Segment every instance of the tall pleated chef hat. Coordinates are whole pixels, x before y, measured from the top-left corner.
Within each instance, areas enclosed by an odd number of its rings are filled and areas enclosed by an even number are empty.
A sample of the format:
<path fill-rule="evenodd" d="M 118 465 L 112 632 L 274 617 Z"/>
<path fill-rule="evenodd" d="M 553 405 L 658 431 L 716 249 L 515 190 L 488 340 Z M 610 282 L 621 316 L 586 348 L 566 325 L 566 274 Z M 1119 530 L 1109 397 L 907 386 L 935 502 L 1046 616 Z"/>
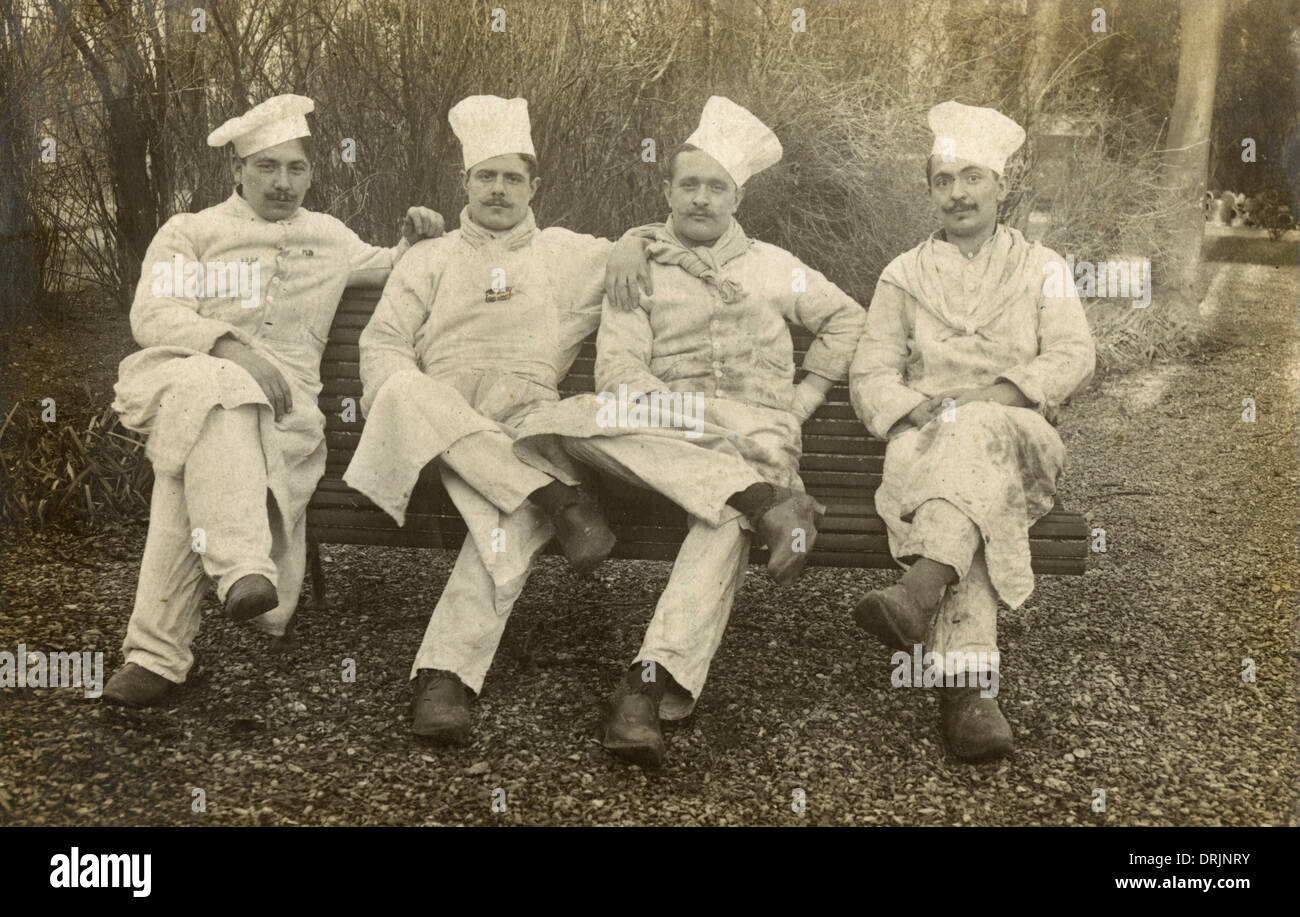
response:
<path fill-rule="evenodd" d="M 292 94 L 283 94 L 267 99 L 240 116 L 230 119 L 209 134 L 207 141 L 210 146 L 219 147 L 232 142 L 237 155 L 242 158 L 269 147 L 294 139 L 311 135 L 305 115 L 314 110 L 314 103 L 310 98 Z"/>
<path fill-rule="evenodd" d="M 506 99 L 488 94 L 464 98 L 449 110 L 448 119 L 453 131 L 462 144 L 464 166 L 466 170 L 487 159 L 506 154 L 522 154 L 536 156 L 531 136 L 527 102 L 524 98 Z"/>
<path fill-rule="evenodd" d="M 966 160 L 988 168 L 999 174 L 1003 173 L 1006 161 L 1023 143 L 1026 137 L 1024 129 L 1013 120 L 993 109 L 971 106 L 951 100 L 935 105 L 928 113 L 929 125 L 935 136 L 931 154 L 949 161 L 956 159 Z"/>
<path fill-rule="evenodd" d="M 724 97 L 711 96 L 705 104 L 698 127 L 685 142 L 698 148 L 719 162 L 739 187 L 753 175 L 773 165 L 781 159 L 783 149 L 775 134 L 748 110 Z"/>

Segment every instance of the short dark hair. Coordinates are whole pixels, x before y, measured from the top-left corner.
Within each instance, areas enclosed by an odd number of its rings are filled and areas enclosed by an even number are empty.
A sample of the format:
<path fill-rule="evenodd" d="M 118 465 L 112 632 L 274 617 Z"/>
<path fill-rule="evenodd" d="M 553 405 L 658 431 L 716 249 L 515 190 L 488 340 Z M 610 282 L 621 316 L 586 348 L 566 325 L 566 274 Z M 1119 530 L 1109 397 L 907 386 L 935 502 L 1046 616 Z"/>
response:
<path fill-rule="evenodd" d="M 674 179 L 675 160 L 682 153 L 694 151 L 699 151 L 700 148 L 690 143 L 682 143 L 673 149 L 663 164 L 663 169 L 666 179 L 670 182 Z"/>

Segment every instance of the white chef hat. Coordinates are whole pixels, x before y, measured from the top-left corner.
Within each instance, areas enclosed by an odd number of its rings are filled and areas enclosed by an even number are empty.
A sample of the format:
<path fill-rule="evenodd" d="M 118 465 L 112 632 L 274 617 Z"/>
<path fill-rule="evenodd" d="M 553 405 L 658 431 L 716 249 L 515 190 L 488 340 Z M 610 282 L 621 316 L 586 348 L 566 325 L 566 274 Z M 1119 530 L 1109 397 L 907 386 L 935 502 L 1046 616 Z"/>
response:
<path fill-rule="evenodd" d="M 524 98 L 506 99 L 488 94 L 464 98 L 449 110 L 448 119 L 453 131 L 462 143 L 464 166 L 466 170 L 489 158 L 512 153 L 536 156 L 531 136 L 527 102 Z"/>
<path fill-rule="evenodd" d="M 999 174 L 1003 173 L 1006 161 L 1024 142 L 1026 135 L 1024 129 L 1013 120 L 993 109 L 971 106 L 950 100 L 934 106 L 928 113 L 929 126 L 935 135 L 931 156 L 939 156 L 946 161 L 957 159 L 966 160 L 988 168 Z"/>
<path fill-rule="evenodd" d="M 781 144 L 773 132 L 749 111 L 724 97 L 711 96 L 705 104 L 698 127 L 684 142 L 700 149 L 719 162 L 739 187 L 753 175 L 773 165 L 780 160 L 783 152 Z"/>
<path fill-rule="evenodd" d="M 227 121 L 208 135 L 207 143 L 216 148 L 233 141 L 236 154 L 242 158 L 269 147 L 294 139 L 311 135 L 305 115 L 314 110 L 314 103 L 310 98 L 292 94 L 284 94 L 269 98 L 240 116 Z"/>

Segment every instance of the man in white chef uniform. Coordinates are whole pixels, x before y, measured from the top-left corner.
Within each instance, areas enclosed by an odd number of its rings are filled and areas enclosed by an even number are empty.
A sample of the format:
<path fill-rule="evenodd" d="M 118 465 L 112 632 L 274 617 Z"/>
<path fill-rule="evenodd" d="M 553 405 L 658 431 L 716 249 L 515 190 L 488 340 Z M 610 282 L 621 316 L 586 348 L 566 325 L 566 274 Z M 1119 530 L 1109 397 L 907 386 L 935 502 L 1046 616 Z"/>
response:
<path fill-rule="evenodd" d="M 998 204 L 1006 197 L 1005 162 L 1025 140 L 1022 127 L 996 111 L 948 101 L 932 108 L 928 120 L 936 138 L 927 165 L 929 194 L 943 228 L 889 264 L 879 279 L 850 374 L 851 398 L 859 416 L 873 434 L 889 440 L 875 507 L 887 526 L 891 554 L 908 569 L 898 584 L 868 593 L 853 612 L 857 623 L 893 649 L 911 653 L 922 644 L 944 661 L 946 685 L 940 689 L 941 729 L 950 750 L 964 760 L 985 760 L 1012 752 L 1012 732 L 997 703 L 997 599 L 1018 608 L 1034 589 L 1027 529 L 1052 508 L 1065 448 L 1052 425 L 1063 402 L 1091 378 L 1095 361 L 1094 343 L 1069 270 L 1059 255 L 997 221 Z"/>
<path fill-rule="evenodd" d="M 616 247 L 608 241 L 557 227 L 538 228 L 530 204 L 541 183 L 525 100 L 472 95 L 451 108 L 448 119 L 463 148 L 463 183 L 468 198 L 458 229 L 433 242 L 417 245 L 395 270 L 359 342 L 366 426 L 344 479 L 401 524 L 421 470 L 435 459 L 444 486 L 469 528 L 453 571 L 436 605 L 412 667 L 414 735 L 436 742 L 459 745 L 470 731 L 469 692 L 479 693 L 509 617 L 538 553 L 554 535 L 574 569 L 586 573 L 610 553 L 615 539 L 566 454 L 554 445 L 532 466 L 519 461 L 511 450 L 516 427 L 529 414 L 558 399 L 557 386 L 599 320 L 607 260 Z M 632 280 L 645 269 L 643 240 L 620 244 Z"/>
<path fill-rule="evenodd" d="M 325 467 L 324 417 L 317 408 L 320 360 L 341 293 L 348 282 L 380 284 L 413 241 L 442 233 L 442 218 L 427 208 L 410 208 L 403 223 L 401 244 L 391 249 L 368 245 L 338 219 L 300 208 L 311 183 L 307 114 L 314 108 L 310 98 L 281 94 L 212 131 L 209 146 L 233 144 L 235 192 L 225 202 L 196 213 L 176 214 L 161 227 L 147 253 L 129 319 L 134 337 L 144 349 L 122 362 L 113 405 L 128 428 L 148 435 L 146 450 L 155 472 L 150 521 L 134 607 L 123 645 L 125 664 L 105 685 L 103 699 L 135 707 L 158 703 L 185 679 L 194 661 L 190 648 L 199 628 L 206 575 L 214 579 L 228 615 L 236 621 L 254 620 L 279 649 L 292 644 L 291 624 L 304 572 L 306 505 Z"/>
<path fill-rule="evenodd" d="M 614 755 L 647 768 L 661 767 L 666 752 L 659 719 L 678 720 L 690 714 L 701 692 L 747 569 L 752 534 L 770 549 L 768 572 L 782 586 L 799 577 L 816 540 L 820 507 L 800 482 L 801 428 L 835 382 L 844 379 L 866 317 L 860 305 L 818 272 L 781 248 L 748 238 L 734 215 L 749 177 L 779 161 L 782 149 L 776 135 L 749 111 L 717 95 L 707 101 L 697 129 L 669 159 L 663 189 L 671 214 L 668 222 L 649 227 L 652 293 L 631 309 L 605 306 L 597 342 L 596 395 L 576 396 L 528 420 L 515 451 L 526 457 L 533 444 L 557 433 L 571 455 L 632 485 L 658 491 L 689 513 L 689 528 L 638 654 L 608 702 L 602 742 Z M 804 377 L 797 383 L 790 322 L 816 335 L 803 361 Z"/>

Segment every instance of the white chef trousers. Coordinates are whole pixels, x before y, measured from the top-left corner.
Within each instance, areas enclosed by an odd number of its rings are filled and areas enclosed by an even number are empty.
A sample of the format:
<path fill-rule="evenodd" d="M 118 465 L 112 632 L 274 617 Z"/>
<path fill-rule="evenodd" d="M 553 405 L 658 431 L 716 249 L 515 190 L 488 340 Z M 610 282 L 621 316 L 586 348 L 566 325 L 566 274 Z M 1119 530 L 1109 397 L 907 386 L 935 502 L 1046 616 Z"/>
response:
<path fill-rule="evenodd" d="M 439 457 L 444 484 L 457 475 L 494 506 L 515 505 L 513 512 L 502 511 L 492 520 L 500 530 L 495 537 L 476 539 L 473 531 L 466 536 L 450 576 L 433 611 L 411 669 L 410 677 L 415 680 L 420 669 L 438 669 L 452 672 L 475 694 L 480 692 L 513 607 L 526 583 L 534 561 L 551 537 L 551 527 L 543 512 L 529 501 L 517 482 L 524 475 L 536 475 L 538 480 L 546 483 L 554 479 L 528 467 L 522 475 L 506 434 L 493 430 L 470 434 L 458 440 Z M 484 562 L 482 552 L 485 542 L 500 546 L 503 551 L 522 551 L 527 556 L 512 559 L 507 567 L 513 574 L 495 576 Z M 475 512 L 465 519 L 468 526 L 489 524 Z"/>
<path fill-rule="evenodd" d="M 514 605 L 526 583 L 535 558 L 545 545 L 545 539 L 528 548 L 530 554 L 521 574 L 498 584 L 484 562 L 473 535 L 469 533 L 464 540 L 451 574 L 433 611 L 411 669 L 410 677 L 415 680 L 420 669 L 438 669 L 452 672 L 475 694 L 480 692 Z M 526 526 L 541 525 L 540 512 L 527 503 L 501 520 L 506 544 L 523 546 L 528 542 L 518 531 Z"/>
<path fill-rule="evenodd" d="M 744 580 L 751 542 L 739 510 L 724 504 L 728 497 L 763 479 L 738 460 L 676 440 L 659 437 L 563 438 L 564 449 L 573 457 L 633 485 L 652 488 L 677 502 L 713 514 L 721 514 L 725 521 L 715 526 L 692 514 L 688 530 L 633 665 L 649 660 L 665 667 L 685 694 L 669 690 L 661 705 L 660 718 L 671 720 L 689 716 L 703 689 L 712 659 L 720 645 L 736 594 Z M 711 482 L 711 496 L 691 484 L 703 481 Z"/>
<path fill-rule="evenodd" d="M 939 654 L 941 658 L 956 660 L 956 670 L 963 669 L 969 653 L 988 654 L 997 652 L 996 624 L 998 601 L 985 561 L 980 531 L 973 521 L 951 502 L 941 499 L 930 499 L 921 504 L 915 511 L 907 538 L 898 551 L 898 558 L 925 557 L 952 567 L 958 573 L 959 580 L 948 587 L 926 643 L 929 650 Z"/>
<path fill-rule="evenodd" d="M 258 430 L 258 405 L 244 405 L 233 408 L 212 408 L 180 475 L 156 474 L 151 501 L 150 520 L 134 606 L 122 648 L 126 662 L 133 662 L 171 681 L 181 683 L 194 663 L 190 647 L 199 630 L 206 575 L 216 579 L 218 600 L 224 602 L 228 588 L 245 575 L 260 574 L 276 585 L 281 604 L 253 621 L 256 627 L 274 636 L 283 634 L 296 608 L 306 563 L 306 514 L 301 515 L 286 543 L 272 534 L 284 527 L 271 525 L 269 512 L 278 512 L 273 501 L 268 502 L 266 463 Z"/>

